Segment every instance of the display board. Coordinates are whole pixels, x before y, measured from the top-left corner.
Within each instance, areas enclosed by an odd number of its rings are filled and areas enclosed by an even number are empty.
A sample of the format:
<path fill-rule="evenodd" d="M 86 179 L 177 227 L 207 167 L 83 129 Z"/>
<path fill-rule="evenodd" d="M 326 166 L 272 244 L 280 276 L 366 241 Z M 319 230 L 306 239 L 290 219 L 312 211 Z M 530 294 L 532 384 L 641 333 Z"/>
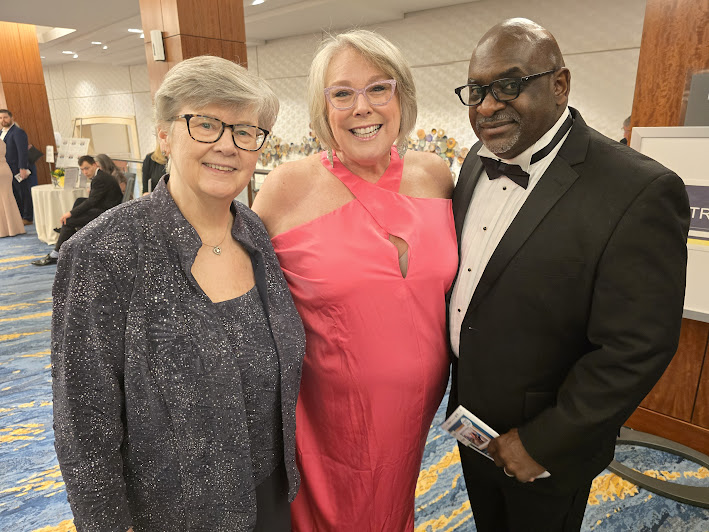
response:
<path fill-rule="evenodd" d="M 685 183 L 690 201 L 691 219 L 688 243 L 688 257 L 687 280 L 683 317 L 700 321 L 709 322 L 709 127 L 633 127 L 630 146 L 676 172 Z"/>

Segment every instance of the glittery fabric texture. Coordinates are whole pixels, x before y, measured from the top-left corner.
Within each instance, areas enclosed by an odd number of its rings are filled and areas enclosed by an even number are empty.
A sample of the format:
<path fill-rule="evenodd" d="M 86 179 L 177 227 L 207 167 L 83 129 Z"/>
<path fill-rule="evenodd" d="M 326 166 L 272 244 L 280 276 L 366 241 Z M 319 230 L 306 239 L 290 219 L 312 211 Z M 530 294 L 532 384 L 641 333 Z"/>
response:
<path fill-rule="evenodd" d="M 166 188 L 167 175 L 152 194 L 119 206 L 96 219 L 62 246 L 53 290 L 52 363 L 56 449 L 78 531 L 123 532 L 131 525 L 135 531 L 244 531 L 253 529 L 257 512 L 244 392 L 233 350 L 214 306 L 190 274 L 201 241 L 193 227 L 185 220 Z M 257 288 L 271 329 L 279 366 L 283 452 L 289 484 L 289 501 L 295 497 L 299 484 L 294 445 L 295 411 L 304 347 L 304 332 L 265 229 L 256 214 L 236 201 L 231 207 L 236 217 L 231 234 L 251 255 Z"/>

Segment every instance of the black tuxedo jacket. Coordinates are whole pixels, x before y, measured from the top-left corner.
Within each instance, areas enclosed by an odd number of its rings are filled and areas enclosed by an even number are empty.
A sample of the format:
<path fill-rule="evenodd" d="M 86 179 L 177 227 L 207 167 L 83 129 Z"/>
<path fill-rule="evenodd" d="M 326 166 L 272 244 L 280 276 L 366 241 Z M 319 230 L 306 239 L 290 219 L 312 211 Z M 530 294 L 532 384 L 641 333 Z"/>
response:
<path fill-rule="evenodd" d="M 12 171 L 14 177 L 21 169 L 29 169 L 28 154 L 28 138 L 26 133 L 18 125 L 14 124 L 7 131 L 4 141 L 6 145 L 6 160 Z"/>
<path fill-rule="evenodd" d="M 660 164 L 604 136 L 587 126 L 577 111 L 571 109 L 575 122 L 563 146 L 520 210 L 494 252 L 466 310 L 460 336 L 460 357 L 453 361 L 453 378 L 449 410 L 461 403 L 502 434 L 516 426 L 528 454 L 550 471 L 549 486 L 569 488 L 590 480 L 611 461 L 618 430 L 663 373 L 677 349 L 683 307 L 690 212 L 684 184 L 678 176 Z M 479 143 L 469 151 L 452 199 L 458 242 L 474 189 L 483 168 L 477 155 Z"/>
<path fill-rule="evenodd" d="M 80 217 L 85 214 L 89 213 L 97 215 L 120 204 L 122 200 L 123 194 L 117 181 L 114 177 L 100 169 L 91 181 L 91 187 L 89 197 L 71 210 L 71 217 Z"/>

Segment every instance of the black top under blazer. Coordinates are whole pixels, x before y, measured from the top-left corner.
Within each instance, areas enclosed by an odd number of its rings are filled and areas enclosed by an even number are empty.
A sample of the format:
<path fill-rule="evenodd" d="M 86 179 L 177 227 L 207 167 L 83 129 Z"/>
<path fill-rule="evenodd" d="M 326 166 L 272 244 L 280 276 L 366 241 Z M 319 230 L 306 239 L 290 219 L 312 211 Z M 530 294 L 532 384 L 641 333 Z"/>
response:
<path fill-rule="evenodd" d="M 529 196 L 492 255 L 468 306 L 461 328 L 459 358 L 454 360 L 450 410 L 462 404 L 502 434 L 517 426 L 521 440 L 531 456 L 550 471 L 551 478 L 537 482 L 566 489 L 591 480 L 612 460 L 618 430 L 660 377 L 677 349 L 683 308 L 690 212 L 683 180 L 662 165 L 588 127 L 576 110 L 570 109 L 575 121 L 560 151 Z M 466 158 L 452 199 L 458 242 L 472 195 L 482 170 L 477 143 Z"/>
<path fill-rule="evenodd" d="M 53 291 L 52 364 L 56 450 L 78 531 L 123 532 L 133 525 L 135 532 L 216 531 L 252 531 L 256 520 L 256 503 L 244 400 L 238 366 L 217 308 L 200 288 L 190 271 L 202 242 L 194 228 L 186 221 L 162 181 L 152 194 L 123 204 L 97 218 L 62 245 Z M 280 398 L 285 466 L 291 502 L 300 484 L 295 462 L 295 410 L 304 352 L 304 331 L 266 231 L 258 217 L 244 205 L 234 201 L 232 211 L 235 216 L 232 235 L 251 256 L 256 283 L 272 333 L 280 368 Z"/>

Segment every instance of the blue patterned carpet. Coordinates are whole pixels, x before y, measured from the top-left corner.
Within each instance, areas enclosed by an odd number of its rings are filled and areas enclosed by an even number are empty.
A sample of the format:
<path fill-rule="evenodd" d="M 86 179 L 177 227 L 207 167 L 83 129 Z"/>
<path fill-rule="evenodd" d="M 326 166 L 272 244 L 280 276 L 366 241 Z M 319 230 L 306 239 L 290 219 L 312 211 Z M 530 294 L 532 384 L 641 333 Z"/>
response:
<path fill-rule="evenodd" d="M 37 240 L 30 225 L 27 235 L 0 239 L 0 531 L 27 532 L 74 532 L 71 514 L 53 448 L 50 357 L 51 288 L 55 267 L 34 268 L 29 262 L 47 253 L 51 248 Z M 709 510 L 683 505 L 638 488 L 605 470 L 594 482 L 583 526 L 584 531 L 626 531 L 709 532 Z M 418 485 L 416 503 L 416 532 L 474 532 L 475 527 L 466 493 L 456 444 L 438 428 L 445 410 L 441 406 L 430 432 Z M 709 471 L 685 460 L 661 452 L 627 446 L 618 449 L 616 457 L 626 465 L 655 476 L 695 485 L 709 486 Z"/>

